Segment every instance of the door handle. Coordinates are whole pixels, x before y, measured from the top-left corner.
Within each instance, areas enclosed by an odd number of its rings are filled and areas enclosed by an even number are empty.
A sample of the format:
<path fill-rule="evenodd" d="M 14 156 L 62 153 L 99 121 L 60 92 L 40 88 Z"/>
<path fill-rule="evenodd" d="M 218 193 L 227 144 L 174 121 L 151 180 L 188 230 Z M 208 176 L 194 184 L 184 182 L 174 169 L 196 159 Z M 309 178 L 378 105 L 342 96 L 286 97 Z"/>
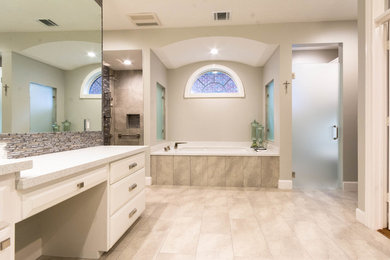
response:
<path fill-rule="evenodd" d="M 337 140 L 339 137 L 339 130 L 337 126 L 335 125 L 333 125 L 334 134 L 336 135 L 333 136 L 333 140 Z"/>

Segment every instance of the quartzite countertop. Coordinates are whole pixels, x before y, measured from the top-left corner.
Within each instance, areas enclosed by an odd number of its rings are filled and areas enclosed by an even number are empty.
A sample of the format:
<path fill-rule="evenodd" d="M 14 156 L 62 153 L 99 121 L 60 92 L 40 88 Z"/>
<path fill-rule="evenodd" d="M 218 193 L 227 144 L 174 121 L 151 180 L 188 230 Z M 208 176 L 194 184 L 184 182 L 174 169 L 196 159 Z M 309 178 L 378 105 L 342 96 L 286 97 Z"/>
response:
<path fill-rule="evenodd" d="M 19 172 L 23 170 L 31 169 L 33 164 L 31 159 L 0 159 L 0 176 L 9 174 Z"/>
<path fill-rule="evenodd" d="M 93 147 L 56 153 L 47 154 L 25 158 L 28 161 L 32 161 L 33 168 L 21 171 L 16 181 L 17 189 L 22 190 L 28 189 L 69 176 L 78 172 L 93 168 L 112 161 L 117 160 L 145 151 L 147 147 L 145 146 L 98 146 Z"/>

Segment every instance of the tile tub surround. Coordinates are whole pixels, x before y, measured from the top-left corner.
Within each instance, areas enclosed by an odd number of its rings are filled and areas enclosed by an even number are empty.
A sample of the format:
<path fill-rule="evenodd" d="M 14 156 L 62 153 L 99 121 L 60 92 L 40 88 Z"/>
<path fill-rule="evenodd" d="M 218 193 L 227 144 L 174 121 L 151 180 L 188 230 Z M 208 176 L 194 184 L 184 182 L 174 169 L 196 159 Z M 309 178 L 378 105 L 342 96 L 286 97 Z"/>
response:
<path fill-rule="evenodd" d="M 151 168 L 152 184 L 156 185 L 176 185 L 199 186 L 240 187 L 262 187 L 277 188 L 279 177 L 279 156 L 177 156 L 173 156 L 151 155 Z"/>
<path fill-rule="evenodd" d="M 104 256 L 101 260 L 155 259 L 189 259 L 198 260 L 211 259 L 215 260 L 240 259 L 314 259 L 390 259 L 390 240 L 374 230 L 370 230 L 355 220 L 355 210 L 357 206 L 357 193 L 338 190 L 318 190 L 314 191 L 296 190 L 286 191 L 274 189 L 228 188 L 170 186 L 151 186 L 146 189 L 146 211 L 125 236 Z"/>
<path fill-rule="evenodd" d="M 69 132 L 47 133 L 36 133 L 14 134 L 0 134 L 0 144 L 5 144 L 4 150 L 7 155 L 5 159 L 13 159 L 34 156 L 51 153 L 74 150 L 84 148 L 103 145 L 103 136 L 101 131 L 87 131 L 85 132 Z"/>

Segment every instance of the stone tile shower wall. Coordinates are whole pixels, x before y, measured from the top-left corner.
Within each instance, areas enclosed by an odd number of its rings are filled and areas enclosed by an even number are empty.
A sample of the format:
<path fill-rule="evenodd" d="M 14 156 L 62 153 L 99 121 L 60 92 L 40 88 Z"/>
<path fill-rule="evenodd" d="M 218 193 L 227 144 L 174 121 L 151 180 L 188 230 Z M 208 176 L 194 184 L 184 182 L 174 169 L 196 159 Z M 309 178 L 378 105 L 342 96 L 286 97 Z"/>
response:
<path fill-rule="evenodd" d="M 103 66 L 102 73 L 103 77 L 102 78 L 102 101 L 103 127 L 103 131 L 104 145 L 110 145 L 112 136 L 110 132 L 111 126 L 112 117 L 111 108 L 111 102 L 112 100 L 110 86 L 110 70 L 107 66 Z"/>
<path fill-rule="evenodd" d="M 109 74 L 109 78 L 111 102 L 110 106 L 111 106 L 110 138 L 111 144 L 120 145 L 142 145 L 144 142 L 144 126 L 143 119 L 144 115 L 143 106 L 143 85 L 142 70 L 130 70 L 116 71 L 110 70 Z M 133 124 L 135 120 L 137 123 Z"/>
<path fill-rule="evenodd" d="M 279 156 L 184 156 L 151 156 L 151 170 L 152 184 L 163 185 L 208 186 L 231 187 L 261 187 L 274 188 L 278 187 L 279 173 Z"/>
<path fill-rule="evenodd" d="M 103 145 L 103 135 L 101 131 L 90 131 L 86 132 L 70 132 L 48 133 L 37 133 L 15 134 L 0 134 L 0 146 L 4 149 L 0 154 L 4 158 L 13 159 L 39 155 L 57 152 L 66 151 L 102 145 Z"/>

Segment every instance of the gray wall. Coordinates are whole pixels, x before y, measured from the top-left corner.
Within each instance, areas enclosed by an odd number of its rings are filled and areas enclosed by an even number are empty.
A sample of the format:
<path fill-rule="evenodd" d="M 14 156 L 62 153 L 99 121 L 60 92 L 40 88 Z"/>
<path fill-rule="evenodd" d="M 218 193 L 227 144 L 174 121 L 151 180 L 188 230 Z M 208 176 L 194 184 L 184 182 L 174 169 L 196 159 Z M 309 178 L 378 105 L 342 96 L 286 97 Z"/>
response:
<path fill-rule="evenodd" d="M 165 88 L 165 98 L 166 112 L 165 116 L 166 120 L 166 126 L 165 130 L 166 140 L 169 132 L 167 120 L 168 116 L 168 105 L 169 100 L 168 81 L 168 72 L 165 66 L 155 54 L 151 50 L 150 63 L 150 78 L 151 76 L 150 100 L 150 145 L 154 145 L 161 141 L 157 141 L 156 122 L 156 88 L 157 82 Z"/>
<path fill-rule="evenodd" d="M 82 86 L 83 81 L 88 74 L 92 71 L 102 66 L 99 64 L 93 64 L 85 66 L 69 71 L 65 71 L 65 119 L 71 122 L 71 131 L 83 131 L 84 127 L 84 119 L 90 119 L 90 131 L 101 131 L 102 122 L 101 121 L 101 110 L 102 112 L 101 106 L 102 102 L 101 99 L 80 99 L 80 90 Z M 60 123 L 63 121 L 59 121 L 59 125 Z"/>
<path fill-rule="evenodd" d="M 63 70 L 54 67 L 16 53 L 12 53 L 12 92 L 12 127 L 10 132 L 15 133 L 24 133 L 29 132 L 30 120 L 30 101 L 29 86 L 30 82 L 36 83 L 54 88 L 57 90 L 57 95 L 56 99 L 57 103 L 57 122 L 62 122 L 64 119 L 64 92 L 65 86 L 64 82 L 65 74 Z"/>
<path fill-rule="evenodd" d="M 342 111 L 344 116 L 343 129 L 346 135 L 344 147 L 344 172 L 351 176 L 357 176 L 357 99 L 358 65 L 357 26 L 357 21 L 338 21 L 332 22 L 287 23 L 233 26 L 217 26 L 190 28 L 162 28 L 146 30 L 130 30 L 104 31 L 104 50 L 143 49 L 143 54 L 148 54 L 148 50 L 165 46 L 175 42 L 199 37 L 218 36 L 241 37 L 267 43 L 278 44 L 280 48 L 280 63 L 279 82 L 275 82 L 275 86 L 282 86 L 281 83 L 287 81 L 291 83 L 292 51 L 292 44 L 327 43 L 342 43 L 344 48 L 343 57 L 344 66 L 343 73 L 343 97 L 345 98 Z M 280 108 L 280 180 L 291 180 L 292 162 L 292 100 L 291 91 L 285 92 L 283 88 L 279 88 Z M 145 79 L 144 84 L 146 94 L 151 86 L 149 79 Z M 145 98 L 150 99 L 150 94 Z M 144 56 L 145 60 L 150 57 Z M 146 119 L 150 115 L 145 115 Z"/>
<path fill-rule="evenodd" d="M 263 103 L 261 112 L 263 116 L 263 121 L 264 125 L 266 119 L 265 112 L 266 112 L 265 107 L 266 102 L 265 99 L 265 86 L 273 80 L 274 82 L 274 143 L 279 146 L 280 140 L 280 111 L 279 106 L 280 108 L 279 86 L 278 81 L 279 83 L 280 60 L 280 52 L 278 48 L 269 59 L 266 63 L 263 68 L 263 78 L 262 83 Z"/>
<path fill-rule="evenodd" d="M 169 100 L 168 104 L 169 114 L 168 120 L 169 134 L 169 140 L 208 141 L 250 141 L 250 123 L 254 120 L 260 121 L 262 118 L 260 114 L 259 108 L 262 101 L 262 71 L 260 67 L 252 67 L 241 63 L 220 61 L 213 62 L 201 62 L 188 65 L 175 69 L 168 70 L 169 93 Z M 243 84 L 245 91 L 245 98 L 189 99 L 184 99 L 184 93 L 186 84 L 190 76 L 199 68 L 206 65 L 215 63 L 226 66 L 234 70 L 240 78 Z"/>

